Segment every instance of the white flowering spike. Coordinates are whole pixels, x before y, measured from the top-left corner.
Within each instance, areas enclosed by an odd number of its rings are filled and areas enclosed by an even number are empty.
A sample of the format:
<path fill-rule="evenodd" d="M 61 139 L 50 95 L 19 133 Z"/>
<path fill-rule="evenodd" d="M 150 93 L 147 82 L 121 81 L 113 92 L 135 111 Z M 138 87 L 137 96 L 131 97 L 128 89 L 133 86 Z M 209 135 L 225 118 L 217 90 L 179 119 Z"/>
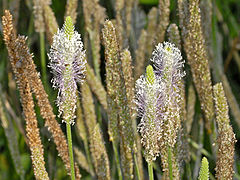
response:
<path fill-rule="evenodd" d="M 141 141 L 145 150 L 145 157 L 148 162 L 155 160 L 157 156 L 161 153 L 162 156 L 164 156 L 164 150 L 168 149 L 169 146 L 174 148 L 176 141 L 178 130 L 180 127 L 180 122 L 179 113 L 180 109 L 179 105 L 179 101 L 183 100 L 183 97 L 180 96 L 180 89 L 182 81 L 182 77 L 186 74 L 182 70 L 184 63 L 182 59 L 180 51 L 172 44 L 166 42 L 162 44 L 158 44 L 153 52 L 153 56 L 151 60 L 154 63 L 155 71 L 153 71 L 153 67 L 149 65 L 146 70 L 146 75 L 139 78 L 136 83 L 136 98 L 135 102 L 137 106 L 138 115 L 142 118 L 139 125 L 138 124 L 138 129 L 142 137 Z"/>
<path fill-rule="evenodd" d="M 57 105 L 59 108 L 59 116 L 63 115 L 63 121 L 67 123 L 74 124 L 75 113 L 77 97 L 76 95 L 77 91 L 77 82 L 82 83 L 85 75 L 84 74 L 86 70 L 85 67 L 86 62 L 85 57 L 85 50 L 83 50 L 83 44 L 81 40 L 80 34 L 74 30 L 74 26 L 72 22 L 71 17 L 68 16 L 65 21 L 63 28 L 56 33 L 53 38 L 53 43 L 50 50 L 50 53 L 48 54 L 50 61 L 49 67 L 51 68 L 53 75 L 52 84 L 53 82 L 53 87 L 59 89 L 58 94 L 57 101 Z"/>
<path fill-rule="evenodd" d="M 185 72 L 181 70 L 184 66 L 185 61 L 182 58 L 180 50 L 176 47 L 175 46 L 175 45 L 168 42 L 163 42 L 165 43 L 159 43 L 153 51 L 151 61 L 153 61 L 156 68 L 156 73 L 161 79 L 162 80 L 169 83 L 170 81 L 173 86 L 174 86 L 185 76 Z"/>
<path fill-rule="evenodd" d="M 141 140 L 142 144 L 145 149 L 145 157 L 147 162 L 154 161 L 160 152 L 159 140 L 162 136 L 162 115 L 159 111 L 160 107 L 164 106 L 165 101 L 163 96 L 164 84 L 156 79 L 153 68 L 150 64 L 146 70 L 146 75 L 144 76 L 142 75 L 136 82 L 136 98 L 135 102 L 137 106 L 138 115 L 141 117 L 141 121 L 139 125 L 138 124 L 138 129 L 140 133 L 142 138 Z"/>
<path fill-rule="evenodd" d="M 179 102 L 183 101 L 183 97 L 181 97 L 180 93 L 181 89 L 182 79 L 185 75 L 185 73 L 182 69 L 184 66 L 184 61 L 182 58 L 180 50 L 173 44 L 166 42 L 158 44 L 153 52 L 153 56 L 151 60 L 153 62 L 156 69 L 155 73 L 157 78 L 165 85 L 164 93 L 166 97 L 165 100 L 167 105 L 166 107 L 162 107 L 162 111 L 165 111 L 164 122 L 165 126 L 164 130 L 166 135 L 164 140 L 167 141 L 169 146 L 174 147 L 176 141 L 177 133 L 180 127 L 180 117 L 179 113 L 180 109 Z"/>

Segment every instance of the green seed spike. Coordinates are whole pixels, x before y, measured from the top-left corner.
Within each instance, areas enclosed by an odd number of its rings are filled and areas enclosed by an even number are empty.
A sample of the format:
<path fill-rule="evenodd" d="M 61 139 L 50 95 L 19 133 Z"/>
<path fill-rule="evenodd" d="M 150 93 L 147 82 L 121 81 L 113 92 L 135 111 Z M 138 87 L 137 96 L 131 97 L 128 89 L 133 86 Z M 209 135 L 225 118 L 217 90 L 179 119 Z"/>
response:
<path fill-rule="evenodd" d="M 151 85 L 153 85 L 155 81 L 155 75 L 153 69 L 154 68 L 150 65 L 148 65 L 146 69 L 146 74 L 147 82 Z"/>
<path fill-rule="evenodd" d="M 64 24 L 64 31 L 65 33 L 69 39 L 69 41 L 72 37 L 74 33 L 74 26 L 72 20 L 70 16 L 67 16 Z"/>
<path fill-rule="evenodd" d="M 209 180 L 209 165 L 208 161 L 206 157 L 203 157 L 202 162 L 201 168 L 199 173 L 199 177 L 198 180 Z"/>

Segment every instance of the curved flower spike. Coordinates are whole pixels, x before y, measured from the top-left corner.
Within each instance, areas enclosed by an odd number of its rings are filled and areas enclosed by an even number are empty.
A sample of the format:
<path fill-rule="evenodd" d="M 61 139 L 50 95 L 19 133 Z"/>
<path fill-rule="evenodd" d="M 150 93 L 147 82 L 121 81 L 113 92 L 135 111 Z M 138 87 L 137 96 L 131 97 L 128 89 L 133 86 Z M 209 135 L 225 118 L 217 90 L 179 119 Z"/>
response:
<path fill-rule="evenodd" d="M 77 82 L 82 83 L 84 78 L 84 73 L 86 70 L 85 66 L 86 62 L 85 57 L 85 50 L 83 50 L 83 44 L 81 40 L 80 34 L 78 32 L 74 31 L 74 27 L 71 18 L 68 16 L 62 29 L 58 30 L 57 34 L 53 38 L 53 43 L 50 50 L 50 53 L 48 54 L 50 61 L 49 67 L 52 69 L 53 77 L 52 81 L 53 83 L 53 87 L 59 89 L 58 94 L 57 100 L 57 104 L 59 108 L 59 117 L 63 112 L 63 120 L 67 123 L 74 124 L 75 113 L 77 97 L 76 95 L 77 89 Z"/>

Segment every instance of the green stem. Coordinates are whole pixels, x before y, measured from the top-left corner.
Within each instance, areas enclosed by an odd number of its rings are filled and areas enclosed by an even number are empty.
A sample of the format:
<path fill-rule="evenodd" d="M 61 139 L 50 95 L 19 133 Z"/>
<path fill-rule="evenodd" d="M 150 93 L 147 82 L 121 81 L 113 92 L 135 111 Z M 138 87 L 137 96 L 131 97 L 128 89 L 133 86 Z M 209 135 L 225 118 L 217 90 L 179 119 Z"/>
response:
<path fill-rule="evenodd" d="M 117 166 L 118 176 L 119 176 L 119 180 L 122 180 L 123 179 L 121 170 L 119 158 L 117 149 L 116 144 L 114 141 L 112 142 L 115 158 Z"/>
<path fill-rule="evenodd" d="M 136 170 L 137 174 L 138 180 L 141 180 L 141 178 L 140 174 L 137 160 L 136 153 L 134 151 L 134 158 Z"/>
<path fill-rule="evenodd" d="M 148 166 L 149 180 L 154 180 L 153 171 L 152 163 L 150 162 L 149 161 Z"/>
<path fill-rule="evenodd" d="M 42 71 L 43 83 L 45 86 L 46 89 L 47 76 L 46 65 L 45 50 L 45 39 L 44 32 L 40 32 L 40 46 L 41 62 L 41 67 Z"/>
<path fill-rule="evenodd" d="M 67 137 L 68 143 L 69 155 L 70 159 L 71 173 L 71 180 L 75 180 L 75 177 L 74 164 L 73 154 L 72 143 L 71 127 L 71 124 L 68 122 L 66 123 L 67 129 Z"/>
<path fill-rule="evenodd" d="M 187 175 L 188 179 L 191 180 L 192 180 L 192 176 L 191 171 L 190 163 L 186 163 Z"/>
<path fill-rule="evenodd" d="M 31 38 L 30 38 L 33 32 L 34 23 L 34 19 L 33 15 L 31 15 L 29 24 L 28 29 L 28 38 L 29 36 L 28 41 L 28 45 L 30 48 L 31 42 Z"/>
<path fill-rule="evenodd" d="M 172 180 L 173 180 L 172 164 L 172 156 L 171 147 L 168 147 L 168 160 L 169 174 L 169 179 Z"/>
<path fill-rule="evenodd" d="M 200 150 L 200 152 L 205 156 L 210 159 L 211 157 L 212 159 L 211 155 L 212 156 L 207 150 L 202 147 L 198 146 L 200 145 L 191 139 L 189 138 L 188 137 L 188 141 L 194 148 L 198 150 L 199 148 Z"/>

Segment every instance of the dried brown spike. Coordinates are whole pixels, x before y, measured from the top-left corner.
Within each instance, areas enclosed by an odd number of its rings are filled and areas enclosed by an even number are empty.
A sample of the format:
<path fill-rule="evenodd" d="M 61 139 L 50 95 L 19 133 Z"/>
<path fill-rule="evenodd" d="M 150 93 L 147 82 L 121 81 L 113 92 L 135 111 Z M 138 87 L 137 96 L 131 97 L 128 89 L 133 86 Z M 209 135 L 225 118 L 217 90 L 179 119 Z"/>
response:
<path fill-rule="evenodd" d="M 218 136 L 217 140 L 218 148 L 217 156 L 216 169 L 216 178 L 220 180 L 221 179 L 232 179 L 234 172 L 233 168 L 234 160 L 234 145 L 236 141 L 235 135 L 231 126 L 230 123 L 229 114 L 228 116 L 229 111 L 227 101 L 224 92 L 223 87 L 221 83 L 217 83 L 219 84 L 214 85 L 213 89 L 214 95 L 215 104 L 216 112 L 216 117 L 218 128 Z"/>
<path fill-rule="evenodd" d="M 108 98 L 109 105 L 108 103 L 109 126 L 109 130 L 110 140 L 114 140 L 118 139 L 118 130 L 119 128 L 120 137 L 121 141 L 120 141 L 122 149 L 121 150 L 121 159 L 123 160 L 123 164 L 128 166 L 124 166 L 123 173 L 125 178 L 128 179 L 132 178 L 133 170 L 132 161 L 133 161 L 131 153 L 133 147 L 134 141 L 134 136 L 131 119 L 130 112 L 126 95 L 126 88 L 122 69 L 122 65 L 120 59 L 120 53 L 119 46 L 116 34 L 116 31 L 111 21 L 107 20 L 104 25 L 103 32 L 103 40 L 105 48 L 106 70 L 107 94 Z M 117 117 L 119 119 L 119 123 L 118 121 Z M 112 113 L 118 113 L 116 114 Z"/>
<path fill-rule="evenodd" d="M 133 73 L 132 60 L 131 55 L 129 50 L 125 49 L 121 54 L 122 69 L 125 82 L 126 90 L 126 95 L 128 100 L 128 104 L 131 116 L 133 121 L 135 120 L 134 113 L 134 109 L 135 103 L 133 102 L 134 96 L 134 84 Z"/>
<path fill-rule="evenodd" d="M 97 77 L 98 76 L 95 76 L 93 69 L 88 65 L 90 64 L 86 64 L 86 68 L 87 72 L 86 73 L 86 77 L 88 84 L 93 92 L 94 93 L 105 110 L 107 110 L 107 95 L 105 90 L 102 84 Z"/>
<path fill-rule="evenodd" d="M 226 75 L 222 72 L 220 77 L 224 88 L 227 99 L 229 103 L 229 106 L 231 110 L 232 114 L 234 117 L 239 126 L 240 126 L 240 109 L 237 101 L 233 93 L 230 85 L 228 80 L 227 79 Z"/>
<path fill-rule="evenodd" d="M 145 44 L 146 52 L 146 59 L 149 59 L 151 57 L 153 48 L 156 43 L 156 33 L 157 25 L 158 9 L 155 7 L 153 7 L 150 11 L 148 15 L 148 23 L 146 37 L 147 35 L 145 42 L 146 46 Z"/>
<path fill-rule="evenodd" d="M 13 21 L 12 16 L 8 10 L 5 10 L 5 14 L 2 18 L 3 29 L 3 33 L 4 37 L 3 38 L 5 42 L 6 46 L 12 45 L 11 44 L 12 42 L 11 41 L 16 39 L 16 32 L 14 32 L 13 28 L 12 19 Z"/>
<path fill-rule="evenodd" d="M 90 148 L 92 155 L 95 168 L 97 176 L 99 180 L 109 180 L 111 179 L 110 174 L 109 160 L 108 157 L 104 143 L 104 142 L 101 131 L 98 123 L 96 125 L 92 133 L 93 133 L 91 138 L 90 136 L 90 140 L 91 144 Z"/>
<path fill-rule="evenodd" d="M 159 0 L 159 8 L 158 6 L 159 14 L 159 21 L 160 21 L 157 28 L 158 29 L 158 33 L 156 34 L 157 38 L 157 42 L 160 43 L 158 42 L 163 42 L 164 40 L 166 30 L 169 23 L 170 9 L 170 0 Z"/>
<path fill-rule="evenodd" d="M 87 132 L 84 121 L 82 109 L 81 104 L 79 98 L 77 101 L 77 107 L 76 112 L 77 116 L 76 121 L 76 127 L 75 125 L 77 132 L 83 141 L 88 141 L 87 138 Z"/>
<path fill-rule="evenodd" d="M 41 32 L 45 32 L 45 27 L 43 13 L 43 7 L 44 3 L 43 0 L 35 0 L 33 1 L 34 7 L 33 5 L 34 12 L 33 10 L 35 19 L 34 22 L 36 32 L 40 33 Z"/>
<path fill-rule="evenodd" d="M 169 42 L 170 42 L 176 45 L 177 48 L 181 50 L 181 41 L 180 34 L 178 28 L 178 26 L 177 25 L 173 23 L 174 24 L 170 24 L 167 30 L 168 34 L 168 36 Z"/>
<path fill-rule="evenodd" d="M 49 5 L 45 5 L 43 9 L 44 11 L 44 16 L 46 32 L 47 38 L 49 42 L 49 44 L 52 44 L 53 36 L 57 31 L 58 29 L 58 25 L 54 14 L 50 6 Z"/>
<path fill-rule="evenodd" d="M 34 109 L 34 104 L 30 87 L 25 69 L 22 65 L 28 55 L 28 51 L 24 51 L 26 50 L 25 46 L 25 37 L 20 36 L 16 39 L 16 34 L 13 30 L 12 20 L 12 16 L 8 10 L 6 10 L 2 20 L 3 26 L 4 38 L 8 51 L 10 58 L 11 65 L 15 75 L 20 94 L 22 107 L 23 107 L 24 117 L 26 121 L 26 128 L 27 136 L 29 140 L 29 144 L 31 152 L 31 156 L 34 170 L 34 174 L 37 179 L 49 179 L 48 174 L 45 168 L 45 163 L 43 153 L 44 155 L 43 147 L 41 142 L 39 130 L 35 112 Z"/>
<path fill-rule="evenodd" d="M 186 121 L 187 134 L 189 134 L 191 130 L 192 126 L 192 123 L 194 119 L 195 109 L 196 97 L 193 85 L 191 84 L 188 89 L 187 105 L 187 123 Z"/>
<path fill-rule="evenodd" d="M 77 15 L 78 0 L 67 0 L 66 6 L 65 10 L 66 8 L 65 17 L 64 15 L 65 19 L 64 17 L 65 20 L 67 16 L 70 16 L 74 25 L 76 23 Z"/>
<path fill-rule="evenodd" d="M 178 10 L 179 22 L 179 26 L 181 30 L 181 34 L 183 38 L 183 41 L 186 37 L 187 33 L 187 28 L 189 19 L 189 15 L 188 4 L 187 0 L 178 0 Z"/>
<path fill-rule="evenodd" d="M 116 28 L 117 26 L 116 32 L 118 37 L 118 41 L 120 49 L 122 49 L 123 45 L 124 37 L 125 39 L 124 34 L 124 25 L 122 19 L 121 13 L 123 12 L 124 6 L 124 0 L 118 0 L 115 2 L 116 18 Z"/>
<path fill-rule="evenodd" d="M 147 32 L 144 30 L 142 30 L 138 41 L 138 47 L 135 52 L 136 57 L 135 66 L 134 71 L 135 69 L 135 76 L 134 74 L 135 80 L 139 78 L 140 76 L 144 71 L 145 62 L 146 60 L 145 61 L 146 50 L 145 52 L 146 47 L 146 43 L 150 41 L 151 40 L 147 41 Z M 150 49 L 152 49 L 151 47 Z"/>
<path fill-rule="evenodd" d="M 170 179 L 169 176 L 169 169 L 168 148 L 169 148 L 171 147 L 164 146 L 161 150 L 161 157 L 163 172 L 164 172 L 163 174 L 163 178 L 164 180 L 168 180 Z M 171 150 L 172 171 L 173 179 L 176 180 L 180 180 L 180 176 L 179 172 L 178 161 L 176 156 L 173 152 L 173 150 Z"/>
<path fill-rule="evenodd" d="M 82 168 L 84 169 L 92 175 L 90 176 L 94 176 L 94 174 L 89 165 L 86 157 L 83 153 L 83 152 L 78 149 L 79 148 L 74 148 L 74 152 L 76 156 L 76 159 L 78 163 L 81 167 Z"/>
<path fill-rule="evenodd" d="M 105 49 L 106 67 L 106 74 L 107 92 L 108 112 L 109 123 L 109 127 L 108 131 L 110 138 L 111 141 L 115 141 L 120 138 L 118 137 L 118 127 L 117 104 L 115 103 L 116 95 L 117 95 L 115 91 L 116 91 L 114 80 L 116 78 L 115 82 L 120 81 L 119 77 L 120 76 L 115 73 L 114 72 L 116 68 L 115 69 L 116 62 L 118 62 L 120 58 L 119 51 L 119 44 L 118 46 L 115 30 L 111 21 L 106 21 L 105 23 L 105 27 L 103 30 L 103 37 Z"/>
<path fill-rule="evenodd" d="M 212 44 L 213 46 L 212 37 L 212 20 L 213 8 L 212 1 L 210 0 L 203 0 L 201 1 L 200 2 L 201 16 L 201 20 L 203 23 L 201 24 L 202 26 L 203 35 L 205 40 L 206 48 L 207 54 L 208 52 L 209 61 L 211 62 L 213 59 L 214 54 L 213 53 L 213 49 Z"/>
<path fill-rule="evenodd" d="M 211 133 L 211 125 L 214 114 L 214 109 L 212 89 L 212 85 L 209 65 L 208 56 L 206 50 L 205 42 L 201 28 L 201 19 L 199 5 L 199 0 L 191 0 L 189 5 L 190 17 L 189 16 L 188 32 L 185 39 L 184 46 L 185 51 L 186 49 L 188 62 L 190 64 L 194 83 L 200 100 L 201 108 L 204 113 L 206 127 L 209 133 Z"/>
<path fill-rule="evenodd" d="M 101 79 L 100 72 L 100 65 L 101 61 L 100 54 L 100 27 L 104 22 L 105 16 L 106 18 L 105 9 L 99 4 L 99 0 L 93 0 L 91 1 L 87 0 L 83 0 L 83 9 L 85 24 L 85 30 L 84 43 L 86 50 L 87 48 L 88 62 L 93 61 L 94 69 L 98 79 Z"/>
<path fill-rule="evenodd" d="M 85 122 L 88 132 L 89 136 L 91 137 L 93 133 L 95 127 L 97 123 L 96 118 L 94 103 L 93 99 L 92 94 L 88 85 L 86 82 L 84 82 L 81 87 L 82 101 L 83 110 L 84 114 Z"/>
<path fill-rule="evenodd" d="M 125 82 L 126 90 L 126 95 L 128 100 L 128 104 L 130 111 L 130 115 L 132 120 L 132 124 L 134 129 L 135 143 L 136 141 L 134 152 L 135 153 L 137 157 L 137 161 L 139 169 L 140 174 L 143 179 L 143 170 L 142 161 L 141 144 L 139 135 L 137 132 L 137 125 L 135 113 L 135 104 L 133 101 L 135 95 L 134 88 L 133 69 L 132 64 L 132 60 L 131 55 L 129 50 L 125 49 L 121 54 L 121 58 L 123 73 L 124 78 Z"/>

